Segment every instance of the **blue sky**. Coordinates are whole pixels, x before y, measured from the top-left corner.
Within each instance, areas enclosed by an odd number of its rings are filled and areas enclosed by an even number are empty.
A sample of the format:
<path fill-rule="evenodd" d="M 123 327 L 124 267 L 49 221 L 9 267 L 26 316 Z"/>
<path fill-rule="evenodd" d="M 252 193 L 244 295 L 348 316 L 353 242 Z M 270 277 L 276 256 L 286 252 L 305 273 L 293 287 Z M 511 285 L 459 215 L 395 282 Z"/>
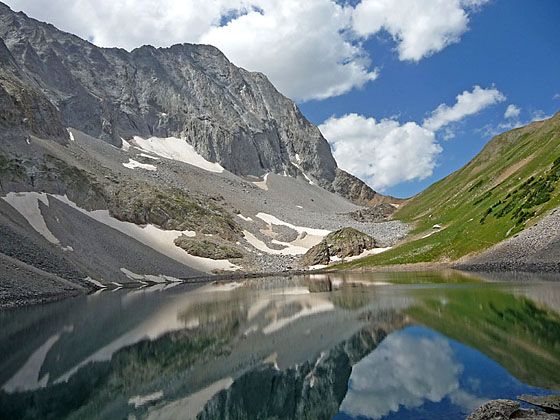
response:
<path fill-rule="evenodd" d="M 350 0 L 141 0 L 116 2 L 112 0 L 4 0 L 13 8 L 50 23 L 101 46 L 133 49 L 145 44 L 165 47 L 177 43 L 191 42 L 215 45 L 236 65 L 265 74 L 282 93 L 297 101 L 304 115 L 318 125 L 330 144 L 339 166 L 362 179 L 378 191 L 400 197 L 411 196 L 467 163 L 495 133 L 551 115 L 560 109 L 560 0 Z"/>
<path fill-rule="evenodd" d="M 560 97 L 554 98 L 560 91 L 560 2 L 553 0 L 526 1 L 522 0 L 494 0 L 472 15 L 468 31 L 462 37 L 460 42 L 449 46 L 439 52 L 416 63 L 399 61 L 394 42 L 385 33 L 368 40 L 365 46 L 380 68 L 380 74 L 377 79 L 344 95 L 320 101 L 314 100 L 299 104 L 303 112 L 313 123 L 320 124 L 332 115 L 339 116 L 353 112 L 378 119 L 396 116 L 399 121 L 420 121 L 441 103 L 453 104 L 455 95 L 476 85 L 488 87 L 493 85 L 507 97 L 506 101 L 490 107 L 462 120 L 455 128 L 456 138 L 441 142 L 444 151 L 439 155 L 433 175 L 421 181 L 405 182 L 385 189 L 386 193 L 401 197 L 412 195 L 467 163 L 491 137 L 484 128 L 489 125 L 499 131 L 499 124 L 504 122 L 504 112 L 509 103 L 521 107 L 520 122 L 530 121 L 540 111 L 549 116 L 560 110 Z"/>

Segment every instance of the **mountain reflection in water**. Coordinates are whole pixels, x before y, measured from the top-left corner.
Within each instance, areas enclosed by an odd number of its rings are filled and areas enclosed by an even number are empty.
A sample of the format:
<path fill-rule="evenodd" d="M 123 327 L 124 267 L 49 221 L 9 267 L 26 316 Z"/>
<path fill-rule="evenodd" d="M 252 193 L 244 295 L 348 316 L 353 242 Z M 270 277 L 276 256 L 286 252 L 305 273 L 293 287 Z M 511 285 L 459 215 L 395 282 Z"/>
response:
<path fill-rule="evenodd" d="M 101 293 L 62 302 L 0 313 L 0 418 L 147 418 L 154 419 L 177 418 L 286 418 L 460 418 L 488 399 L 513 398 L 522 393 L 545 394 L 560 390 L 560 283 L 546 282 L 486 283 L 475 277 L 454 272 L 435 273 L 391 273 L 311 275 L 288 278 L 271 278 L 202 286 L 178 286 Z"/>

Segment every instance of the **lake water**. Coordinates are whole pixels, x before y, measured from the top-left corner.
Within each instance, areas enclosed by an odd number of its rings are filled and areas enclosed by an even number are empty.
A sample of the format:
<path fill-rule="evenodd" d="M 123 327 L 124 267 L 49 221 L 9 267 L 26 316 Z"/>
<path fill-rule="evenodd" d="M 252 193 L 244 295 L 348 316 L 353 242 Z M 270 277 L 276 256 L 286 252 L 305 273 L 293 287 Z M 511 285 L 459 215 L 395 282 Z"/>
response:
<path fill-rule="evenodd" d="M 227 419 L 285 418 L 386 419 L 461 419 L 487 399 L 512 398 L 524 393 L 549 394 L 560 390 L 560 282 L 510 279 L 506 282 L 486 282 L 472 275 L 446 272 L 428 273 L 321 274 L 286 278 L 255 279 L 227 284 L 154 286 L 136 290 L 106 291 L 56 303 L 0 313 L 0 419 L 38 418 L 173 419 L 178 418 Z"/>

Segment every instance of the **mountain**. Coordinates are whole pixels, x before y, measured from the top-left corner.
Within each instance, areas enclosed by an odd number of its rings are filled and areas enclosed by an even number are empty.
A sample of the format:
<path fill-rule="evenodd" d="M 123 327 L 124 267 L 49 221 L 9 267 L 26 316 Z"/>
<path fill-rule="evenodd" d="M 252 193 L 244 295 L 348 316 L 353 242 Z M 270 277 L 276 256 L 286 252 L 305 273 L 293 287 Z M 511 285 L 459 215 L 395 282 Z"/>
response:
<path fill-rule="evenodd" d="M 471 264 L 480 263 L 479 268 L 512 269 L 558 269 L 558 257 L 560 249 L 560 237 L 557 227 L 558 216 L 554 210 L 560 203 L 560 112 L 549 119 L 533 123 L 496 136 L 467 165 L 438 182 L 408 201 L 400 207 L 393 217 L 415 225 L 406 243 L 387 252 L 352 263 L 349 266 L 359 266 L 425 262 L 439 262 L 460 261 L 465 268 Z M 508 240 L 489 250 L 488 254 L 476 255 L 504 240 Z"/>
<path fill-rule="evenodd" d="M 371 236 L 379 246 L 389 246 L 407 233 L 406 225 L 396 221 L 377 223 L 355 214 L 370 214 L 361 205 L 383 206 L 371 214 L 390 214 L 398 200 L 377 194 L 361 181 L 339 169 L 321 132 L 302 116 L 296 105 L 277 91 L 264 75 L 238 68 L 213 46 L 184 44 L 165 48 L 144 46 L 130 52 L 114 48 L 102 48 L 17 12 L 0 3 L 0 274 L 0 306 L 42 301 L 99 288 L 158 283 L 164 285 L 184 279 L 232 271 L 279 271 L 295 268 L 299 257 L 333 231 L 350 226 Z"/>
<path fill-rule="evenodd" d="M 184 137 L 202 157 L 212 162 L 217 162 L 233 174 L 261 176 L 269 172 L 289 174 L 293 176 L 308 176 L 321 186 L 362 204 L 383 199 L 361 181 L 338 168 L 327 143 L 316 126 L 307 121 L 293 102 L 279 93 L 263 74 L 247 71 L 232 64 L 217 48 L 207 45 L 180 44 L 168 48 L 140 47 L 130 52 L 115 48 L 99 48 L 88 42 L 30 18 L 22 13 L 15 13 L 7 6 L 0 3 L 0 35 L 22 72 L 49 100 L 59 112 L 58 126 L 71 127 L 116 146 L 134 136 Z M 59 130 L 48 134 L 60 135 Z"/>

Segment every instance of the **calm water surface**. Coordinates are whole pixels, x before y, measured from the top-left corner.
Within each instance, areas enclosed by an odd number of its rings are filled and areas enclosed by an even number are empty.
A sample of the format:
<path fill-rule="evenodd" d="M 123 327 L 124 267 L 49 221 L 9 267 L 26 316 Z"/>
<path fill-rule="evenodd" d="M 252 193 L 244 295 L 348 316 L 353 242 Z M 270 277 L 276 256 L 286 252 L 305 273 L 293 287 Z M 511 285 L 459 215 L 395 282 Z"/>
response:
<path fill-rule="evenodd" d="M 548 394 L 560 391 L 560 283 L 537 281 L 484 282 L 470 275 L 450 273 L 335 274 L 263 279 L 198 287 L 182 285 L 168 286 L 159 285 L 138 290 L 107 291 L 58 303 L 0 313 L 0 419 L 38 418 L 173 419 L 177 418 L 228 419 L 280 418 L 391 419 L 460 419 L 489 398 L 513 398 L 523 393 Z"/>

